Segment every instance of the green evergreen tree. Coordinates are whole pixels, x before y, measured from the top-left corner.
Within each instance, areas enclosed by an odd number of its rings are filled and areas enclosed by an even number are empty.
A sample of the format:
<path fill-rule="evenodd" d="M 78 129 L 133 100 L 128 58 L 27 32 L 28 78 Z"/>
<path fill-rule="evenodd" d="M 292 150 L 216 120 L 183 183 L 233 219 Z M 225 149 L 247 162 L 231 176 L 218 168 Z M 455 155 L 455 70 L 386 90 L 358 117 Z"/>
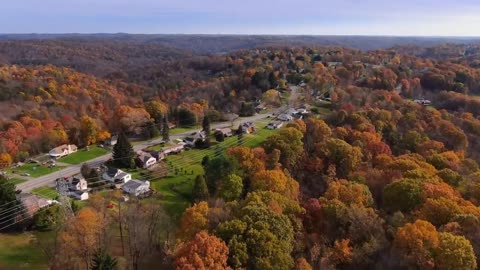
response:
<path fill-rule="evenodd" d="M 196 202 L 205 201 L 209 198 L 209 194 L 207 186 L 205 179 L 202 175 L 198 175 L 195 179 L 195 180 L 192 193 L 193 200 Z"/>
<path fill-rule="evenodd" d="M 169 141 L 169 130 L 168 121 L 166 116 L 163 117 L 162 132 L 162 139 L 165 141 Z"/>
<path fill-rule="evenodd" d="M 100 249 L 95 252 L 92 264 L 91 270 L 111 270 L 116 269 L 117 265 L 117 260 L 109 255 L 104 251 Z"/>
<path fill-rule="evenodd" d="M 135 166 L 134 157 L 134 151 L 132 146 L 128 139 L 124 133 L 120 133 L 117 142 L 113 148 L 113 158 L 116 164 L 123 167 L 133 167 Z"/>
<path fill-rule="evenodd" d="M 210 132 L 211 130 L 209 117 L 206 114 L 203 119 L 202 126 L 204 132 L 206 133 L 207 137 L 210 136 Z"/>
<path fill-rule="evenodd" d="M 156 137 L 159 135 L 159 132 L 154 122 L 153 121 L 149 121 L 146 125 L 144 133 L 146 138 L 149 139 Z"/>
<path fill-rule="evenodd" d="M 6 176 L 0 175 L 0 219 L 1 227 L 9 226 L 15 224 L 15 218 L 19 217 L 21 219 L 22 213 L 25 213 L 23 206 L 21 206 L 21 202 L 16 198 L 16 193 L 17 195 L 15 184 L 10 181 Z M 12 213 L 11 209 L 16 209 Z"/>

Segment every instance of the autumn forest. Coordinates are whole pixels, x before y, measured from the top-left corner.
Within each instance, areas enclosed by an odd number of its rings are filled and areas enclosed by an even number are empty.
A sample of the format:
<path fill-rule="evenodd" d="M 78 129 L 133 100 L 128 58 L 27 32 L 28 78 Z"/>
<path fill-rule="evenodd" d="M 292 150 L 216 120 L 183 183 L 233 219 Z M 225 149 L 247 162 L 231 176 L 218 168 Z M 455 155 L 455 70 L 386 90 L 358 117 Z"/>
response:
<path fill-rule="evenodd" d="M 287 46 L 277 40 L 223 51 L 197 51 L 171 44 L 130 39 L 70 38 L 0 40 L 0 169 L 6 170 L 19 162 L 23 163 L 62 144 L 74 144 L 81 148 L 97 146 L 113 135 L 122 134 L 131 141 L 142 141 L 160 136 L 167 121 L 178 128 L 194 128 L 227 121 L 229 113 L 248 118 L 262 112 L 272 119 L 283 106 L 306 108 L 307 114 L 287 121 L 258 144 L 241 144 L 249 138 L 239 133 L 238 142 L 221 149 L 210 147 L 215 154 L 199 156 L 198 171 L 192 169 L 186 207 L 174 211 L 153 198 L 117 203 L 122 196 L 119 192 L 90 194 L 90 200 L 74 207 L 74 218 L 67 219 L 54 207 L 47 211 L 56 221 L 41 216 L 44 231 L 49 231 L 49 241 L 34 243 L 51 251 L 46 260 L 50 269 L 303 269 L 478 269 L 480 257 L 480 45 L 456 43 L 401 45 L 365 50 L 346 45 L 304 44 Z M 21 230 L 39 230 L 38 221 L 34 224 L 8 230 L 4 234 L 14 234 Z M 100 261 L 107 264 L 110 259 L 116 261 L 113 268 L 93 268 Z M 0 212 L 8 201 L 0 192 Z M 151 182 L 165 180 L 160 177 L 151 177 Z M 254 109 L 260 104 L 264 105 L 262 111 Z M 156 196 L 170 196 L 159 191 Z"/>

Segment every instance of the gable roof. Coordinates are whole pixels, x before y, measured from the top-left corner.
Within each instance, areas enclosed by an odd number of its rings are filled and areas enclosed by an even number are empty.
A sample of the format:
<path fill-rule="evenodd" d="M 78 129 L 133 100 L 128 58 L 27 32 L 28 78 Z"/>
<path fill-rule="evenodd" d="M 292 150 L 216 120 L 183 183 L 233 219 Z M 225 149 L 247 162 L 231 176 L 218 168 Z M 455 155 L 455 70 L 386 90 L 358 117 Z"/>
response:
<path fill-rule="evenodd" d="M 109 167 L 106 172 L 108 176 L 113 177 L 115 177 L 120 170 L 116 168 L 110 167 Z"/>
<path fill-rule="evenodd" d="M 127 188 L 135 190 L 137 189 L 141 186 L 147 184 L 144 182 L 139 180 L 133 179 L 131 180 L 126 183 L 125 183 L 123 187 L 126 188 Z"/>

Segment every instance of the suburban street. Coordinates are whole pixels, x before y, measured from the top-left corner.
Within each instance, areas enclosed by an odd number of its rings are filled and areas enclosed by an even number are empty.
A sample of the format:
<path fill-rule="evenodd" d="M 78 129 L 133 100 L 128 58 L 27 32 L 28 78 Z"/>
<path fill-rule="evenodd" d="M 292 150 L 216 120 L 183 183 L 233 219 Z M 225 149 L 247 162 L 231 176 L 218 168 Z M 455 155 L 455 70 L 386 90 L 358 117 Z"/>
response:
<path fill-rule="evenodd" d="M 59 171 L 28 180 L 28 181 L 21 183 L 17 185 L 17 189 L 21 190 L 24 192 L 29 192 L 33 189 L 43 186 L 53 186 L 55 180 L 61 177 L 65 177 L 73 175 L 80 173 L 80 169 L 83 164 L 77 164 L 75 165 L 71 165 Z M 238 126 L 240 123 L 249 121 L 253 122 L 267 117 L 270 113 L 265 113 L 261 114 L 257 114 L 253 116 L 249 117 L 239 118 L 234 121 L 233 126 L 234 127 Z M 142 142 L 133 146 L 135 152 L 148 147 L 162 142 L 162 138 L 158 138 L 153 140 Z M 96 166 L 100 165 L 105 162 L 112 157 L 111 153 L 98 157 L 88 161 L 92 166 Z M 232 127 L 232 123 L 230 121 L 226 122 L 223 122 L 212 124 L 211 128 L 213 129 L 227 127 Z M 182 138 L 192 133 L 192 131 L 185 132 L 173 135 L 170 136 L 170 140 L 173 141 L 177 139 Z"/>

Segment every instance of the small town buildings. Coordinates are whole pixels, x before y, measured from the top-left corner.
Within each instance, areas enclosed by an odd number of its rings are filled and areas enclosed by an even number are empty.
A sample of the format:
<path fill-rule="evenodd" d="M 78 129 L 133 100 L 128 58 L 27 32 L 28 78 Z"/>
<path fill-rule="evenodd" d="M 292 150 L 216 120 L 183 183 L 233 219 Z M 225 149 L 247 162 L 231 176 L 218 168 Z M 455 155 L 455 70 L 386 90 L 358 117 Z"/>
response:
<path fill-rule="evenodd" d="M 65 144 L 60 146 L 59 146 L 49 151 L 49 156 L 52 158 L 60 158 L 68 155 L 77 151 L 78 149 L 76 145 Z"/>
<path fill-rule="evenodd" d="M 108 168 L 102 176 L 103 179 L 116 184 L 120 184 L 121 185 L 126 183 L 131 180 L 131 174 L 129 174 L 119 169 L 115 168 Z"/>
<path fill-rule="evenodd" d="M 233 132 L 231 128 L 220 128 L 222 129 L 217 129 L 215 130 L 215 134 L 221 134 L 219 133 L 223 134 L 224 137 L 229 137 L 233 136 Z"/>
<path fill-rule="evenodd" d="M 142 151 L 141 151 L 137 153 L 138 155 L 136 159 L 135 160 L 138 166 L 143 168 L 145 169 L 150 167 L 157 163 L 157 159 L 150 154 L 150 153 Z"/>
<path fill-rule="evenodd" d="M 283 122 L 279 121 L 275 122 L 273 122 L 269 123 L 266 127 L 268 129 L 273 129 L 271 130 L 281 128 L 283 126 Z"/>
<path fill-rule="evenodd" d="M 124 185 L 123 184 L 122 190 L 127 193 L 134 196 L 138 196 L 149 192 L 150 190 L 150 182 L 148 181 L 142 181 L 134 179 L 133 179 Z"/>

